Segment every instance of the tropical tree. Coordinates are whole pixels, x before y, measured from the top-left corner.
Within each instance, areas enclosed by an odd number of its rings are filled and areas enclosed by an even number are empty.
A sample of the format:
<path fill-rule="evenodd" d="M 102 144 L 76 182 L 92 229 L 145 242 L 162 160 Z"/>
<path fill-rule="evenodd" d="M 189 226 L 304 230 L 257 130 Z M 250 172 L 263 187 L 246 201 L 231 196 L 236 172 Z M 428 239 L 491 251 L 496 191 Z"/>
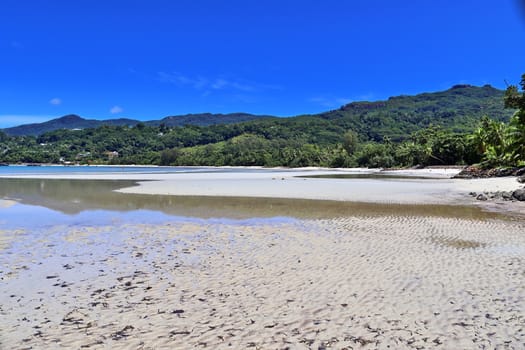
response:
<path fill-rule="evenodd" d="M 478 127 L 468 139 L 482 157 L 482 165 L 491 167 L 498 166 L 513 166 L 525 164 L 525 74 L 523 74 L 520 82 L 521 90 L 515 85 L 508 86 L 505 92 L 504 99 L 504 104 L 506 108 L 510 108 L 517 109 L 508 124 L 493 120 L 485 116 L 481 120 Z"/>
<path fill-rule="evenodd" d="M 523 74 L 521 78 L 520 84 L 521 88 L 521 93 L 516 85 L 512 85 L 508 86 L 505 92 L 504 100 L 505 108 L 511 108 L 518 109 L 515 115 L 520 123 L 525 124 L 525 74 Z"/>
<path fill-rule="evenodd" d="M 510 152 L 512 142 L 509 136 L 509 128 L 507 124 L 493 120 L 485 116 L 482 118 L 478 127 L 470 137 L 469 140 L 472 144 L 482 156 L 482 165 L 487 166 L 509 165 L 513 162 Z"/>
<path fill-rule="evenodd" d="M 351 130 L 348 130 L 343 136 L 343 147 L 350 156 L 352 156 L 356 150 L 358 145 L 358 135 L 355 131 Z"/>
<path fill-rule="evenodd" d="M 525 161 L 525 123 L 521 122 L 519 117 L 520 116 L 516 115 L 511 118 L 509 125 L 510 147 L 511 151 L 510 154 L 510 158 L 518 165 L 522 165 Z"/>
<path fill-rule="evenodd" d="M 517 109 L 509 124 L 509 129 L 510 157 L 515 163 L 520 165 L 525 162 L 525 74 L 522 74 L 520 85 L 521 87 L 521 91 L 519 91 L 518 87 L 514 85 L 509 86 L 506 90 L 504 100 L 506 108 L 513 108 Z"/>

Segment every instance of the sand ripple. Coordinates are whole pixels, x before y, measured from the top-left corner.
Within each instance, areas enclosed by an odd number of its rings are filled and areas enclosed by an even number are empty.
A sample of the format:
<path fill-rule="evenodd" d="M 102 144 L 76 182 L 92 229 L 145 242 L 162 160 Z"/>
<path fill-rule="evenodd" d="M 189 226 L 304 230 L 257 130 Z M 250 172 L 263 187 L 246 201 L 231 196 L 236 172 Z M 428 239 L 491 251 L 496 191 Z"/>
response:
<path fill-rule="evenodd" d="M 175 348 L 252 349 L 412 349 L 435 348 L 448 349 L 523 348 L 525 344 L 525 226 L 521 222 L 410 216 L 342 217 L 330 220 L 213 222 L 204 220 L 150 225 L 128 225 L 120 223 L 102 227 L 59 227 L 41 232 L 40 239 L 30 239 L 6 249 L 0 258 L 3 283 L 0 287 L 1 347 L 8 349 L 45 349 L 68 348 L 106 349 L 171 349 Z"/>

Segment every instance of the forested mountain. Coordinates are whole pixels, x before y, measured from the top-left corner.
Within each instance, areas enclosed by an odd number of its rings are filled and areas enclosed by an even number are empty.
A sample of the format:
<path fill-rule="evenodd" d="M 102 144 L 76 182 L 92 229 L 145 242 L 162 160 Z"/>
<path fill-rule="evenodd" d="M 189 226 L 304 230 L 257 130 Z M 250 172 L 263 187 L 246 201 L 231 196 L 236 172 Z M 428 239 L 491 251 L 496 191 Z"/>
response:
<path fill-rule="evenodd" d="M 76 115 L 68 115 L 42 123 L 29 124 L 3 129 L 6 134 L 14 136 L 21 136 L 28 135 L 37 136 L 47 132 L 63 129 L 81 129 L 96 128 L 103 125 L 120 126 L 134 126 L 140 123 L 153 126 L 159 126 L 163 124 L 170 127 L 178 126 L 191 125 L 204 126 L 220 124 L 229 124 L 252 120 L 264 117 L 245 113 L 217 114 L 204 113 L 199 114 L 190 114 L 178 116 L 169 116 L 159 120 L 152 120 L 145 122 L 125 118 L 104 120 L 86 119 Z"/>
<path fill-rule="evenodd" d="M 46 132 L 62 129 L 79 129 L 96 128 L 102 125 L 112 125 L 131 126 L 136 125 L 140 121 L 129 119 L 116 119 L 100 121 L 101 120 L 86 119 L 79 117 L 81 116 L 71 114 L 73 115 L 68 115 L 41 123 L 27 124 L 9 128 L 3 129 L 4 132 L 9 135 L 16 136 L 32 135 L 34 136 L 42 134 Z"/>
<path fill-rule="evenodd" d="M 230 124 L 243 122 L 263 118 L 276 118 L 272 116 L 264 116 L 245 113 L 211 114 L 213 113 L 200 113 L 198 114 L 190 114 L 175 116 L 169 116 L 162 119 L 145 122 L 146 125 L 158 126 L 163 125 L 170 127 L 191 125 L 198 126 L 207 126 L 221 124 Z"/>
<path fill-rule="evenodd" d="M 367 102 L 354 102 L 341 107 L 340 109 L 320 114 L 319 117 L 329 120 L 342 127 L 355 130 L 362 135 L 366 135 L 368 139 L 380 141 L 385 135 L 394 141 L 399 141 L 404 139 L 413 132 L 431 125 L 439 125 L 456 132 L 462 132 L 471 131 L 477 124 L 482 116 L 489 116 L 493 119 L 501 121 L 508 121 L 513 111 L 504 108 L 503 97 L 505 92 L 488 85 L 481 87 L 467 85 L 457 85 L 445 91 L 430 93 L 424 93 L 413 96 L 406 95 L 391 97 L 387 101 Z"/>
<path fill-rule="evenodd" d="M 161 120 L 145 122 L 123 119 L 102 122 L 83 119 L 77 116 L 68 116 L 44 123 L 55 130 L 40 134 L 41 124 L 30 126 L 37 135 L 13 136 L 0 132 L 0 163 L 30 163 L 135 164 L 182 165 L 249 165 L 272 166 L 328 166 L 332 167 L 355 166 L 388 167 L 394 166 L 462 164 L 478 162 L 490 150 L 497 150 L 493 159 L 497 159 L 502 154 L 510 154 L 505 147 L 492 148 L 487 142 L 495 138 L 514 112 L 517 105 L 508 104 L 509 109 L 504 108 L 504 91 L 488 86 L 457 85 L 445 91 L 408 96 L 392 97 L 385 101 L 351 103 L 326 113 L 285 118 L 265 117 L 239 113 L 223 115 L 199 114 L 165 118 Z M 480 125 L 488 125 L 494 133 L 472 137 L 472 133 Z M 508 163 L 516 162 L 520 157 L 509 159 Z M 515 134 L 515 126 L 507 130 Z"/>
<path fill-rule="evenodd" d="M 412 132 L 430 125 L 440 125 L 458 132 L 464 132 L 472 129 L 484 114 L 496 120 L 507 121 L 512 114 L 512 110 L 505 110 L 503 104 L 503 90 L 499 90 L 489 85 L 479 87 L 468 85 L 457 85 L 443 92 L 424 93 L 413 96 L 404 95 L 392 97 L 385 101 L 367 102 L 354 102 L 343 106 L 339 109 L 311 116 L 327 120 L 336 126 L 345 129 L 352 129 L 372 140 L 381 140 L 384 135 L 395 141 L 403 140 Z M 102 125 L 127 126 L 137 125 L 141 121 L 130 119 L 119 119 L 103 120 L 85 119 L 75 115 L 69 115 L 51 120 L 43 123 L 23 125 L 4 129 L 5 134 L 16 136 L 29 135 L 40 135 L 46 132 L 62 129 L 79 129 L 96 128 Z M 244 113 L 218 114 L 205 113 L 174 116 L 169 116 L 159 120 L 147 121 L 143 124 L 154 126 L 164 125 L 170 127 L 190 125 L 203 126 L 222 124 L 231 124 L 263 118 L 272 118 L 272 116 L 260 116 Z"/>

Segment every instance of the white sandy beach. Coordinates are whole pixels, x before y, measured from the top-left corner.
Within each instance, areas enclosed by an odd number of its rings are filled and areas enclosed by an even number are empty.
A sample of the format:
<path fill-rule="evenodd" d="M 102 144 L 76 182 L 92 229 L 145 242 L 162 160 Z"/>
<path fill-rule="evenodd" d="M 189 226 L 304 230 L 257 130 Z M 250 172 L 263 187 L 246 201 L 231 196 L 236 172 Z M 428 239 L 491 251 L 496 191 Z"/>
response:
<path fill-rule="evenodd" d="M 324 171 L 313 171 L 309 172 L 261 174 L 256 176 L 252 174 L 199 174 L 181 174 L 174 177 L 165 176 L 161 181 L 152 181 L 140 182 L 140 186 L 119 190 L 126 193 L 213 196 L 291 198 L 315 199 L 380 203 L 429 204 L 456 204 L 460 202 L 464 204 L 472 202 L 466 195 L 470 192 L 497 191 L 510 191 L 520 187 L 514 178 L 501 178 L 466 180 L 458 179 L 448 179 L 450 172 L 445 175 L 439 173 L 429 174 L 425 172 L 412 173 L 419 176 L 435 175 L 435 180 L 411 179 L 353 179 L 301 178 L 297 176 L 326 175 L 335 173 Z"/>
<path fill-rule="evenodd" d="M 520 349 L 525 343 L 524 315 L 525 305 L 525 245 L 524 226 L 521 222 L 415 217 L 408 216 L 350 217 L 327 220 L 304 220 L 272 223 L 248 222 L 231 223 L 180 221 L 154 225 L 134 225 L 118 224 L 101 227 L 60 227 L 46 232 L 44 240 L 26 241 L 26 254 L 3 256 L 3 283 L 0 289 L 2 328 L 0 335 L 2 348 L 9 349 L 178 349 L 199 348 L 222 349 L 317 349 L 324 348 L 347 349 L 478 349 L 495 348 Z"/>
<path fill-rule="evenodd" d="M 489 349 L 522 349 L 525 345 L 525 224 L 519 217 L 470 218 L 465 215 L 426 216 L 412 214 L 408 209 L 395 215 L 350 214 L 340 217 L 321 219 L 251 219 L 235 220 L 176 218 L 153 224 L 131 224 L 117 220 L 109 225 L 61 225 L 35 228 L 35 232 L 14 229 L 1 231 L 0 349 L 178 349 L 199 348 L 222 349 Z M 304 169 L 269 173 L 222 173 L 98 175 L 68 175 L 60 178 L 134 179 L 142 180 L 138 186 L 120 190 L 131 193 L 213 196 L 303 198 L 367 202 L 429 204 L 480 204 L 467 194 L 471 191 L 513 190 L 520 186 L 514 179 L 458 180 L 442 179 L 457 170 L 425 171 L 438 179 L 303 179 L 296 175 L 319 175 L 341 171 Z M 14 206 L 12 201 L 0 207 L 5 212 Z"/>
<path fill-rule="evenodd" d="M 155 173 L 85 174 L 33 175 L 17 176 L 20 178 L 114 180 L 135 180 L 139 182 L 139 186 L 120 189 L 122 193 L 187 196 L 244 197 L 281 198 L 347 201 L 370 203 L 473 205 L 493 210 L 514 212 L 520 215 L 525 214 L 525 203 L 480 202 L 469 196 L 470 191 L 478 193 L 501 191 L 512 191 L 523 186 L 516 182 L 515 177 L 507 177 L 480 179 L 450 179 L 461 170 L 454 168 L 381 171 L 377 169 L 331 169 L 303 168 L 301 169 L 275 169 L 270 172 L 235 172 Z M 382 178 L 365 179 L 323 178 L 304 178 L 300 176 L 367 174 L 379 174 L 412 177 L 412 178 Z"/>

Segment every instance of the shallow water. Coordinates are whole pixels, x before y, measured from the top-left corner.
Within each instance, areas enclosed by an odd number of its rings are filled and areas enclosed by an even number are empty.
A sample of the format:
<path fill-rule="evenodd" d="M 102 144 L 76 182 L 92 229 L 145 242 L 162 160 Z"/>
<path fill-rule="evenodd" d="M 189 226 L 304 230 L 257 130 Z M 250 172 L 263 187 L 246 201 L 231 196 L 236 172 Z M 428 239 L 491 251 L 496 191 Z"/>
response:
<path fill-rule="evenodd" d="M 0 198 L 13 200 L 21 204 L 44 207 L 63 214 L 76 215 L 86 212 L 98 211 L 97 216 L 104 217 L 104 211 L 119 212 L 132 212 L 140 216 L 139 210 L 147 210 L 151 212 L 147 217 L 152 217 L 159 213 L 164 215 L 201 218 L 223 218 L 238 219 L 284 217 L 316 219 L 351 216 L 433 216 L 476 219 L 487 219 L 504 217 L 500 214 L 485 212 L 476 207 L 441 205 L 417 205 L 385 204 L 315 200 L 267 198 L 180 196 L 129 194 L 115 192 L 116 189 L 133 186 L 137 182 L 126 180 L 19 179 L 0 179 Z M 3 208 L 4 217 L 9 217 L 14 208 Z"/>

